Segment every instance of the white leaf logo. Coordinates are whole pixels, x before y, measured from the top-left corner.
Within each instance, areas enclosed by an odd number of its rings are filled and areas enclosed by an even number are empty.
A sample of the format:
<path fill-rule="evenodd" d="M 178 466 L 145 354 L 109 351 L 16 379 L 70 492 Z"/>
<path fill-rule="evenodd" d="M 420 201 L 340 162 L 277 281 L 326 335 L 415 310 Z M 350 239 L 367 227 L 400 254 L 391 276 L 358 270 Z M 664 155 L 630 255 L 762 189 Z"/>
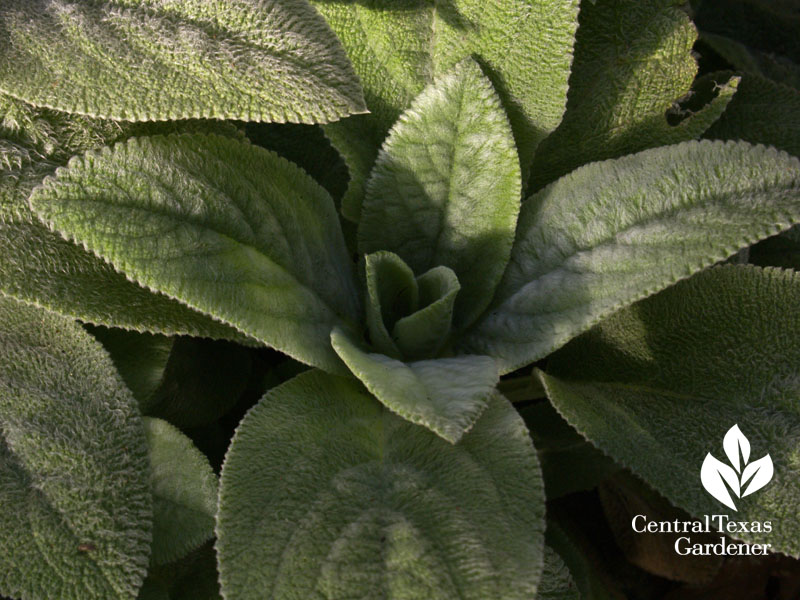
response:
<path fill-rule="evenodd" d="M 750 452 L 750 443 L 736 424 L 725 435 L 723 441 L 723 448 L 731 464 L 738 473 L 741 473 L 740 462 L 740 453 L 743 458 L 743 465 L 748 463 Z"/>
<path fill-rule="evenodd" d="M 742 498 L 764 487 L 773 477 L 774 469 L 770 454 L 749 463 L 750 451 L 750 443 L 736 424 L 727 431 L 723 441 L 723 448 L 732 467 L 718 460 L 709 453 L 705 457 L 701 470 L 701 482 L 708 493 L 724 505 L 736 511 L 736 507 L 731 492 L 738 498 Z"/>

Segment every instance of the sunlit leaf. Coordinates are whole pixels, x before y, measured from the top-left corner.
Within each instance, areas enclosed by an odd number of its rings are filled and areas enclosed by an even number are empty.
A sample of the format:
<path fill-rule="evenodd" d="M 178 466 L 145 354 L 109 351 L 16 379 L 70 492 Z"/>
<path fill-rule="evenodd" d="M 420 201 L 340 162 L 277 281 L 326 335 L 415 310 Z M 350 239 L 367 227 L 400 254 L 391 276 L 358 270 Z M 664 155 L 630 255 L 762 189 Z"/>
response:
<path fill-rule="evenodd" d="M 409 362 L 402 362 L 378 353 L 371 353 L 361 348 L 339 329 L 335 329 L 330 337 L 333 347 L 353 374 L 391 411 L 413 422 L 428 428 L 452 443 L 458 442 L 464 434 L 471 429 L 492 398 L 495 386 L 499 378 L 494 360 L 486 356 L 467 355 Z"/>
<path fill-rule="evenodd" d="M 731 255 L 741 248 L 785 229 L 800 220 L 800 161 L 770 148 L 745 144 L 701 141 L 651 149 L 619 159 L 585 165 L 547 187 L 523 203 L 511 258 L 492 305 L 460 344 L 463 352 L 495 356 L 505 373 L 542 358 L 611 313 Z"/>
<path fill-rule="evenodd" d="M 0 90 L 35 105 L 76 113 L 129 121 L 150 121 L 201 117 L 261 121 L 330 122 L 350 114 L 364 112 L 364 102 L 357 79 L 337 39 L 306 0 L 266 0 L 256 3 L 240 0 L 226 2 L 135 0 L 112 2 L 81 2 L 73 0 L 6 0 L 0 7 Z"/>
<path fill-rule="evenodd" d="M 462 327 L 470 324 L 489 302 L 508 260 L 519 210 L 521 189 L 519 160 L 507 118 L 491 84 L 474 61 L 468 59 L 438 78 L 419 95 L 391 130 L 369 179 L 358 230 L 359 249 L 366 254 L 383 250 L 397 253 L 418 275 L 440 265 L 452 268 L 462 288 L 456 300 L 455 326 Z"/>
<path fill-rule="evenodd" d="M 296 166 L 265 150 L 219 136 L 177 135 L 138 138 L 74 160 L 34 192 L 30 203 L 42 219 L 69 238 L 79 242 L 142 285 L 164 293 L 302 361 L 334 370 L 344 370 L 328 342 L 332 326 L 353 327 L 361 313 L 352 269 L 332 202 L 328 194 Z"/>
<path fill-rule="evenodd" d="M 544 499 L 536 455 L 523 424 L 508 401 L 496 396 L 470 432 L 456 446 L 388 411 L 356 382 L 312 370 L 269 392 L 241 423 L 223 465 L 217 533 L 221 585 L 225 600 L 249 600 L 327 597 L 451 600 L 455 598 L 521 600 L 534 599 L 542 568 Z"/>
<path fill-rule="evenodd" d="M 480 64 L 496 88 L 510 120 L 523 171 L 527 170 L 537 146 L 559 123 L 564 113 L 579 3 L 575 0 L 510 0 L 488 3 L 477 0 L 449 0 L 443 3 L 424 0 L 380 0 L 372 1 L 312 0 L 340 38 L 362 83 L 370 115 L 353 117 L 326 127 L 329 136 L 347 161 L 351 176 L 350 188 L 343 201 L 343 211 L 348 218 L 358 221 L 366 179 L 388 130 L 424 87 L 464 59 L 472 57 Z"/>

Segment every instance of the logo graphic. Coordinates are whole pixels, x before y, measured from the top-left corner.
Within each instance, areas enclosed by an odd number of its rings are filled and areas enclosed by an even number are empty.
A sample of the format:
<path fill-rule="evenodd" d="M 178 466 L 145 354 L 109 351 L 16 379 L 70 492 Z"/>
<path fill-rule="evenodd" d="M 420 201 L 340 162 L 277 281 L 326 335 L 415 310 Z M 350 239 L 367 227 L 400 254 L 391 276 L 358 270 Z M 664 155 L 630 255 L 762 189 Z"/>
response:
<path fill-rule="evenodd" d="M 731 491 L 740 499 L 761 489 L 772 479 L 774 471 L 773 463 L 769 454 L 757 460 L 749 462 L 750 452 L 750 444 L 737 425 L 733 425 L 724 436 L 723 447 L 731 466 L 719 461 L 709 452 L 704 460 L 701 470 L 701 481 L 706 491 L 723 504 L 736 511 L 737 509 L 730 492 Z"/>

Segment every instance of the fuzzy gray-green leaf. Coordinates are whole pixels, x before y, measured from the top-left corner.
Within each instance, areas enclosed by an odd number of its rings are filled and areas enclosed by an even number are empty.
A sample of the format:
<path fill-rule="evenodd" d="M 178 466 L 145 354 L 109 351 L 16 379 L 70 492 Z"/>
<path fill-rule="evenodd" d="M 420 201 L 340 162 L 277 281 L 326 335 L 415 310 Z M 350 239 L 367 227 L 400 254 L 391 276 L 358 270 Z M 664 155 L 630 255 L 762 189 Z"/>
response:
<path fill-rule="evenodd" d="M 419 291 L 417 282 L 413 272 L 398 255 L 388 252 L 376 252 L 366 256 L 364 260 L 364 268 L 366 283 L 366 319 L 372 347 L 382 353 L 395 358 L 401 358 L 401 353 L 390 333 L 397 321 L 403 316 L 415 312 L 419 302 Z"/>
<path fill-rule="evenodd" d="M 378 353 L 370 353 L 361 349 L 340 330 L 335 329 L 331 336 L 331 342 L 335 350 L 354 375 L 390 410 L 407 419 L 431 430 L 452 443 L 456 443 L 474 424 L 489 402 L 494 392 L 494 388 L 499 378 L 495 362 L 487 356 L 466 355 L 405 363 Z"/>
<path fill-rule="evenodd" d="M 649 148 L 698 138 L 721 114 L 736 88 L 727 88 L 707 106 L 674 126 L 668 123 L 667 114 L 674 104 L 688 93 L 698 68 L 692 50 L 697 34 L 686 13 L 681 8 L 682 0 L 599 0 L 595 3 L 582 2 L 566 111 L 559 128 L 540 146 L 531 169 L 531 181 L 535 189 L 588 162 L 618 157 Z"/>
<path fill-rule="evenodd" d="M 146 444 L 134 397 L 125 387 L 103 348 L 72 320 L 0 296 L 0 507 L 0 594 L 28 599 L 50 598 L 68 600 L 134 600 L 146 574 L 150 542 L 152 511 Z"/>
<path fill-rule="evenodd" d="M 30 202 L 42 219 L 66 236 L 77 241 L 144 286 L 162 292 L 304 362 L 333 370 L 344 370 L 327 340 L 334 325 L 350 328 L 360 320 L 360 306 L 351 265 L 332 200 L 328 194 L 296 166 L 265 150 L 219 136 L 174 135 L 139 138 L 74 160 L 34 192 Z"/>
<path fill-rule="evenodd" d="M 800 276 L 796 272 L 745 266 L 728 266 L 711 269 L 616 314 L 548 360 L 548 373 L 542 376 L 550 399 L 563 416 L 590 441 L 643 479 L 675 505 L 696 517 L 706 514 L 726 514 L 738 521 L 772 521 L 772 533 L 740 532 L 733 536 L 751 542 L 770 543 L 773 550 L 797 557 L 800 553 L 800 530 L 796 518 L 800 484 L 797 449 L 800 445 L 800 371 Z M 730 510 L 704 491 L 700 483 L 701 467 L 708 452 L 724 461 L 723 440 L 726 432 L 736 424 L 751 443 L 751 461 L 769 454 L 775 467 L 772 482 L 754 494 L 736 499 L 737 511 Z"/>
<path fill-rule="evenodd" d="M 800 160 L 771 148 L 746 144 L 701 141 L 653 149 L 619 159 L 586 165 L 548 186 L 523 204 L 511 259 L 492 306 L 467 335 L 461 348 L 465 352 L 495 356 L 504 373 L 542 358 L 607 315 L 735 253 L 740 248 L 781 231 L 800 220 Z"/>
<path fill-rule="evenodd" d="M 241 422 L 222 468 L 217 548 L 223 596 L 228 600 L 339 598 L 463 600 L 529 600 L 535 596 L 542 567 L 544 496 L 535 452 L 522 422 L 508 401 L 496 395 L 471 431 L 456 446 L 390 413 L 356 382 L 312 370 L 271 391 Z"/>
<path fill-rule="evenodd" d="M 435 267 L 415 278 L 410 268 L 396 255 L 390 252 L 381 251 L 365 256 L 367 321 L 371 344 L 374 349 L 393 358 L 418 359 L 434 358 L 450 340 L 455 300 L 460 289 L 458 278 L 452 270 L 443 266 Z"/>
<path fill-rule="evenodd" d="M 46 228 L 30 210 L 27 200 L 31 190 L 73 155 L 152 128 L 171 130 L 206 128 L 206 124 L 199 122 L 136 126 L 65 114 L 50 110 L 38 109 L 0 94 L 0 291 L 7 295 L 83 321 L 136 330 L 232 339 L 246 343 L 247 338 L 235 330 L 160 294 L 153 293 L 129 281 L 105 262 Z M 222 132 L 235 129 L 227 123 L 220 123 L 212 129 Z"/>
<path fill-rule="evenodd" d="M 145 418 L 144 423 L 150 461 L 151 482 L 153 495 L 153 537 L 150 560 L 151 564 L 160 565 L 180 559 L 212 537 L 217 504 L 217 479 L 207 459 L 194 445 L 190 439 L 170 424 L 160 419 Z"/>
<path fill-rule="evenodd" d="M 489 3 L 475 0 L 428 1 L 424 0 L 359 2 L 312 0 L 339 36 L 361 80 L 370 115 L 353 117 L 356 135 L 347 135 L 351 119 L 333 125 L 332 140 L 347 158 L 351 173 L 351 186 L 343 202 L 348 208 L 348 216 L 357 220 L 363 193 L 364 179 L 377 155 L 379 145 L 392 125 L 424 87 L 465 58 L 474 57 L 482 66 L 498 91 L 511 123 L 524 172 L 539 142 L 558 125 L 564 113 L 579 3 L 575 0 L 507 0 Z"/>
<path fill-rule="evenodd" d="M 466 60 L 436 80 L 417 98 L 392 129 L 382 149 L 368 183 L 358 231 L 360 250 L 365 253 L 387 250 L 396 253 L 418 274 L 440 265 L 450 267 L 457 275 L 462 288 L 456 301 L 455 325 L 467 326 L 488 304 L 505 267 L 513 240 L 521 193 L 520 166 L 508 120 L 491 84 L 474 61 Z"/>
<path fill-rule="evenodd" d="M 323 20 L 305 0 L 283 0 L 208 2 L 201 0 L 119 0 L 112 2 L 81 2 L 73 0 L 9 0 L 0 5 L 0 90 L 35 105 L 81 114 L 131 121 L 171 120 L 198 117 L 260 121 L 329 122 L 365 109 L 359 83 L 338 41 Z"/>

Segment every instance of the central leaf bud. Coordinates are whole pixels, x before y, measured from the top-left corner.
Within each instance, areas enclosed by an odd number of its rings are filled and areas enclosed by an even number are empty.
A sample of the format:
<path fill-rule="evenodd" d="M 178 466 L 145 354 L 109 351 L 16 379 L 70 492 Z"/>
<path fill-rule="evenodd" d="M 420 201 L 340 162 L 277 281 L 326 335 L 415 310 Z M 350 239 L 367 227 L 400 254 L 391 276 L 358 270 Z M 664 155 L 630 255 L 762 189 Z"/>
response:
<path fill-rule="evenodd" d="M 457 276 L 451 269 L 443 266 L 435 267 L 417 277 L 401 258 L 395 254 L 383 251 L 367 255 L 365 259 L 367 321 L 371 344 L 377 351 L 398 359 L 422 359 L 436 357 L 446 344 L 451 331 L 454 302 L 460 287 Z"/>

